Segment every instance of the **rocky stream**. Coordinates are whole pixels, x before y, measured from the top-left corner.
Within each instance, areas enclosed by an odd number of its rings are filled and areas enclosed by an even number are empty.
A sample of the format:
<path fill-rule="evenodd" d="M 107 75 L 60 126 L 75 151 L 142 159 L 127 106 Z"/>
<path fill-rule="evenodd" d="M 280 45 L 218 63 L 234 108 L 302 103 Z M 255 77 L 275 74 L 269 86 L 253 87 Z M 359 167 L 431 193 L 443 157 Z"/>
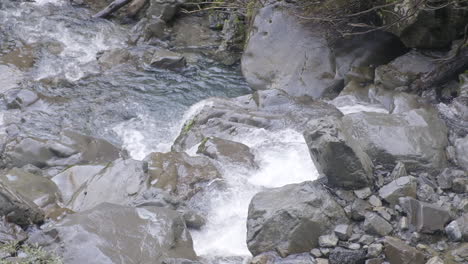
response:
<path fill-rule="evenodd" d="M 382 30 L 330 39 L 329 26 L 303 18 L 303 1 L 248 1 L 248 13 L 211 11 L 209 2 L 174 0 L 134 0 L 104 19 L 93 16 L 112 2 L 104 0 L 0 0 L 0 217 L 0 263 L 229 264 L 443 264 L 468 263 L 468 43 L 466 33 L 468 14 L 466 3 L 419 10 L 407 0 L 381 5 L 392 12 L 376 12 Z M 394 25 L 392 14 L 412 12 L 411 18 Z M 354 0 L 343 5 L 360 3 L 365 7 L 369 2 Z M 319 7 L 337 0 L 317 1 Z"/>

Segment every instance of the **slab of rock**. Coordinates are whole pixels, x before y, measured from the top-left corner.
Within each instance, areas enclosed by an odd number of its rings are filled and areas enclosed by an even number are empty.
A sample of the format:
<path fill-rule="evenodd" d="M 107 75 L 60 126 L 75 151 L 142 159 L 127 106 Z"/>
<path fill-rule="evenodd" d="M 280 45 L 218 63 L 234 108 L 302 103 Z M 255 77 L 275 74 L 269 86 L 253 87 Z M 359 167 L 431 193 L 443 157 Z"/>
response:
<path fill-rule="evenodd" d="M 34 103 L 39 100 L 38 94 L 30 90 L 22 89 L 16 90 L 18 89 L 13 89 L 4 94 L 7 106 L 10 109 L 20 109 L 28 106 Z"/>
<path fill-rule="evenodd" d="M 76 212 L 87 210 L 105 202 L 123 205 L 127 205 L 136 199 L 138 194 L 149 188 L 149 177 L 145 172 L 144 163 L 140 161 L 119 159 L 110 163 L 97 174 L 86 180 L 74 195 L 66 207 Z"/>
<path fill-rule="evenodd" d="M 415 227 L 418 232 L 427 233 L 433 233 L 437 231 L 443 231 L 446 224 L 450 219 L 450 213 L 448 209 L 440 207 L 439 206 L 422 202 L 410 197 L 400 198 L 400 205 L 408 217 L 409 223 Z"/>
<path fill-rule="evenodd" d="M 105 165 L 77 165 L 69 168 L 58 174 L 51 179 L 58 187 L 60 191 L 63 203 L 66 204 L 70 201 L 74 193 L 89 179 L 97 174 L 103 169 L 105 168 Z"/>
<path fill-rule="evenodd" d="M 206 156 L 219 161 L 223 163 L 224 162 L 236 164 L 253 169 L 259 167 L 255 162 L 255 157 L 251 151 L 249 147 L 241 143 L 236 142 L 215 137 L 210 137 L 205 139 L 199 147 L 197 153 L 202 154 Z"/>
<path fill-rule="evenodd" d="M 0 183 L 0 216 L 5 216 L 8 221 L 16 224 L 23 227 L 27 227 L 28 225 L 41 223 L 44 219 L 44 214 L 40 208 L 36 204 L 20 194 L 13 189 L 7 185 Z"/>
<path fill-rule="evenodd" d="M 384 200 L 389 203 L 393 206 L 399 203 L 399 197 L 411 197 L 416 198 L 417 193 L 417 178 L 410 176 L 406 176 L 397 179 L 382 187 L 379 191 L 379 196 Z"/>
<path fill-rule="evenodd" d="M 337 247 L 331 251 L 329 258 L 329 263 L 332 264 L 364 264 L 366 259 L 366 252 L 363 250 L 354 250 L 346 249 L 339 247 Z"/>
<path fill-rule="evenodd" d="M 366 187 L 372 185 L 373 169 L 373 165 L 370 159 L 367 155 L 356 142 L 349 138 L 343 128 L 340 120 L 336 118 L 322 118 L 308 123 L 309 130 L 303 132 L 313 161 L 318 171 L 328 179 L 328 183 L 332 186 L 349 189 L 356 189 Z"/>
<path fill-rule="evenodd" d="M 439 118 L 437 112 L 431 108 L 413 110 L 398 114 L 391 114 L 364 112 L 350 114 L 343 117 L 343 122 L 344 128 L 359 144 L 372 160 L 375 166 L 380 165 L 389 170 L 393 169 L 398 161 L 404 162 L 407 172 L 423 171 L 437 174 L 441 169 L 446 167 L 447 160 L 446 159 L 445 149 L 448 143 L 447 136 L 447 129 L 444 123 Z"/>
<path fill-rule="evenodd" d="M 61 196 L 59 190 L 57 186 L 54 182 L 49 179 L 39 175 L 35 175 L 27 172 L 20 169 L 14 168 L 0 175 L 0 181 L 4 184 L 9 186 L 20 194 L 24 197 L 33 202 L 41 208 L 50 207 L 57 205 L 61 200 Z"/>
<path fill-rule="evenodd" d="M 287 185 L 283 187 L 266 190 L 255 195 L 250 204 L 249 208 L 247 224 L 247 244 L 250 251 L 254 255 L 269 251 L 276 250 L 283 256 L 285 256 L 296 253 L 308 252 L 312 249 L 318 247 L 318 240 L 321 235 L 329 234 L 335 225 L 347 222 L 347 219 L 343 210 L 340 205 L 336 203 L 332 195 L 318 182 L 303 182 L 305 183 Z"/>
<path fill-rule="evenodd" d="M 187 200 L 200 191 L 210 182 L 216 179 L 220 178 L 220 173 L 208 158 L 204 157 L 192 157 L 183 152 L 170 152 L 166 153 L 150 153 L 145 159 L 148 163 L 148 169 L 149 179 L 151 186 L 165 190 L 171 194 L 183 200 Z"/>
<path fill-rule="evenodd" d="M 374 235 L 385 236 L 391 233 L 393 229 L 392 225 L 387 221 L 376 213 L 369 212 L 366 215 L 364 223 L 364 230 L 369 233 Z"/>
<path fill-rule="evenodd" d="M 329 234 L 331 235 L 326 235 L 320 236 L 318 242 L 319 242 L 319 246 L 322 247 L 326 248 L 327 247 L 334 247 L 337 245 L 338 241 L 338 237 L 334 234 Z"/>
<path fill-rule="evenodd" d="M 192 240 L 181 216 L 176 212 L 170 209 L 151 207 L 135 208 L 107 203 L 103 203 L 89 210 L 67 216 L 63 221 L 45 228 L 42 232 L 36 233 L 29 238 L 28 243 L 37 244 L 46 250 L 55 253 L 63 258 L 64 263 L 76 264 L 89 263 L 115 264 L 160 263 L 169 258 L 179 258 L 191 260 L 196 260 L 196 255 L 193 249 Z"/>
<path fill-rule="evenodd" d="M 408 245 L 403 241 L 397 238 L 391 237 L 385 237 L 385 250 L 384 250 L 387 260 L 392 264 L 425 264 L 425 257 L 423 253 L 412 247 Z"/>

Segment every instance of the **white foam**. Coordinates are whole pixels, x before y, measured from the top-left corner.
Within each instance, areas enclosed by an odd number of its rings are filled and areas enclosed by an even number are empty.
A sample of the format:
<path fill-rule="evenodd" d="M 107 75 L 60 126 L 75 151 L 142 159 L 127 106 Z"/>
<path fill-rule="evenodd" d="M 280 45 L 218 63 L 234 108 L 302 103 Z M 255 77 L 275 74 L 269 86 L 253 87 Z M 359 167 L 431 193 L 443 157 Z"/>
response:
<path fill-rule="evenodd" d="M 344 115 L 361 112 L 368 112 L 385 113 L 389 113 L 389 111 L 382 106 L 378 105 L 367 105 L 359 104 L 355 104 L 353 105 L 349 105 L 337 107 Z"/>
<path fill-rule="evenodd" d="M 316 179 L 318 174 L 310 158 L 305 140 L 300 133 L 289 129 L 277 132 L 270 132 L 263 129 L 255 129 L 246 134 L 237 136 L 232 139 L 249 146 L 255 155 L 260 167 L 257 171 L 252 171 L 226 164 L 222 168 L 223 177 L 228 185 L 228 189 L 210 193 L 206 199 L 210 203 L 211 207 L 207 217 L 209 223 L 200 231 L 192 232 L 196 254 L 209 258 L 213 258 L 217 256 L 250 256 L 246 243 L 246 227 L 248 208 L 250 201 L 254 195 L 265 188 L 278 187 L 288 184 L 301 182 Z"/>

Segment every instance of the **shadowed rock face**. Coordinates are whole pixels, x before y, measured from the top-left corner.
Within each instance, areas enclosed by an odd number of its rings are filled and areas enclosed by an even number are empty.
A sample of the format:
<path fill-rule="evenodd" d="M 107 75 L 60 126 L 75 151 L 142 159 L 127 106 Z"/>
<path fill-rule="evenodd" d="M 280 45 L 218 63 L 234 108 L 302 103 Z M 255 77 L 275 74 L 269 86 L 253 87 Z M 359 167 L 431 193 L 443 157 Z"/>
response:
<path fill-rule="evenodd" d="M 294 96 L 308 95 L 315 98 L 336 96 L 344 86 L 343 80 L 344 76 L 352 67 L 375 66 L 386 63 L 400 54 L 404 49 L 403 45 L 393 36 L 379 32 L 362 37 L 349 38 L 330 45 L 327 40 L 327 30 L 321 25 L 316 25 L 300 19 L 296 14 L 300 12 L 289 6 L 279 5 L 269 5 L 259 10 L 250 33 L 247 45 L 242 58 L 242 71 L 247 81 L 253 89 L 259 90 L 268 89 L 282 89 Z"/>
<path fill-rule="evenodd" d="M 298 184 L 293 184 L 261 192 L 254 196 L 249 207 L 249 213 L 247 225 L 247 246 L 254 256 L 264 252 L 277 250 L 283 256 L 298 253 L 307 252 L 318 245 L 318 237 L 330 231 L 337 224 L 343 223 L 347 221 L 346 215 L 340 205 L 337 204 L 333 198 L 323 186 L 318 182 L 306 182 Z"/>
<path fill-rule="evenodd" d="M 356 189 L 370 186 L 373 182 L 373 165 L 370 158 L 363 151 L 359 145 L 346 135 L 346 131 L 342 130 L 342 122 L 336 118 L 323 118 L 312 121 L 307 125 L 311 128 L 305 132 L 304 135 L 310 151 L 311 156 L 318 170 L 328 179 L 328 183 L 332 186 L 340 187 L 348 189 Z"/>
<path fill-rule="evenodd" d="M 38 206 L 31 201 L 20 194 L 10 187 L 0 182 L 0 216 L 6 216 L 7 221 L 17 224 L 23 227 L 33 224 L 41 223 L 44 219 L 44 213 L 40 210 Z"/>
<path fill-rule="evenodd" d="M 169 209 L 150 207 L 135 208 L 106 203 L 103 203 L 90 210 L 70 215 L 63 221 L 54 226 L 32 236 L 28 242 L 37 243 L 46 249 L 54 252 L 63 257 L 64 263 L 77 264 L 87 263 L 120 264 L 154 263 L 161 264 L 167 258 L 179 258 L 195 260 L 196 256 L 193 249 L 191 237 L 185 226 L 184 221 L 178 213 Z"/>

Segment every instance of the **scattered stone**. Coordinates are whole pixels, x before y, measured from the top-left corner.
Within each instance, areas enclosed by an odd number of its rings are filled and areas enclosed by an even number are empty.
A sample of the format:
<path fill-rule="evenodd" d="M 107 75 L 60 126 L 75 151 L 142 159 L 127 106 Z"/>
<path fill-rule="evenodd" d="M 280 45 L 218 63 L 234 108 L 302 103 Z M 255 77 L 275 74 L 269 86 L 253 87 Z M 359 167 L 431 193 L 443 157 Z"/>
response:
<path fill-rule="evenodd" d="M 439 187 L 444 190 L 451 189 L 452 185 L 453 179 L 465 177 L 465 172 L 461 170 L 457 170 L 448 168 L 446 168 L 437 176 L 437 180 L 438 186 Z"/>
<path fill-rule="evenodd" d="M 375 238 L 373 236 L 364 234 L 359 240 L 359 243 L 366 245 L 368 245 L 374 242 Z"/>
<path fill-rule="evenodd" d="M 335 235 L 341 240 L 345 241 L 349 239 L 352 233 L 352 229 L 351 225 L 345 224 L 340 224 L 342 225 L 337 225 L 334 230 Z"/>
<path fill-rule="evenodd" d="M 458 165 L 465 169 L 466 170 L 468 170 L 468 136 L 467 134 L 464 138 L 460 138 L 456 140 L 454 145 L 456 149 L 456 154 Z"/>
<path fill-rule="evenodd" d="M 457 178 L 453 179 L 452 186 L 452 190 L 457 193 L 462 193 L 460 194 L 467 193 L 468 191 L 468 178 L 464 177 L 466 178 Z"/>
<path fill-rule="evenodd" d="M 370 259 L 366 260 L 365 264 L 380 264 L 384 263 L 384 259 L 378 258 L 372 258 L 374 259 Z"/>
<path fill-rule="evenodd" d="M 437 196 L 434 190 L 430 185 L 423 183 L 419 186 L 419 189 L 417 195 L 418 199 L 424 201 L 428 202 L 437 200 Z"/>
<path fill-rule="evenodd" d="M 365 199 L 371 195 L 372 195 L 372 192 L 370 188 L 369 187 L 365 187 L 365 188 L 357 190 L 354 191 L 355 195 L 360 199 Z"/>
<path fill-rule="evenodd" d="M 448 259 L 453 260 L 457 263 L 462 263 L 464 264 L 468 262 L 468 243 L 463 243 L 458 247 L 448 252 L 447 253 L 445 259 Z"/>
<path fill-rule="evenodd" d="M 336 118 L 323 118 L 312 121 L 308 125 L 311 129 L 305 132 L 304 136 L 308 145 L 310 154 L 319 172 L 327 178 L 330 185 L 347 189 L 354 189 L 366 187 L 372 185 L 372 177 L 373 165 L 370 159 L 354 141 L 350 141 L 342 129 L 341 121 Z"/>
<path fill-rule="evenodd" d="M 347 248 L 352 250 L 356 250 L 361 249 L 361 245 L 358 243 L 352 243 L 348 245 Z"/>
<path fill-rule="evenodd" d="M 337 245 L 338 241 L 338 237 L 334 234 L 329 234 L 331 235 L 326 235 L 320 236 L 318 242 L 319 240 L 319 246 L 322 247 L 329 248 L 334 247 Z"/>
<path fill-rule="evenodd" d="M 375 213 L 376 212 L 385 219 L 385 220 L 390 221 L 391 219 L 392 218 L 390 213 L 388 212 L 386 208 L 382 207 L 376 207 L 378 208 L 374 208 Z"/>
<path fill-rule="evenodd" d="M 15 224 L 7 222 L 5 219 L 1 219 L 3 220 L 0 220 L 0 241 L 3 245 L 4 244 L 11 242 L 18 243 L 16 242 L 21 242 L 27 239 L 28 238 L 28 234 L 19 226 Z"/>
<path fill-rule="evenodd" d="M 403 230 L 408 230 L 409 226 L 409 222 L 407 217 L 404 216 L 400 218 L 398 226 L 399 226 L 399 229 L 405 231 Z"/>
<path fill-rule="evenodd" d="M 371 207 L 369 203 L 367 201 L 359 199 L 357 199 L 352 203 L 351 208 L 351 217 L 353 220 L 360 221 L 364 220 L 367 212 L 371 209 Z"/>
<path fill-rule="evenodd" d="M 417 178 L 410 176 L 402 177 L 395 180 L 384 186 L 379 190 L 379 194 L 384 200 L 392 205 L 398 204 L 398 199 L 401 197 L 411 197 L 416 198 L 417 184 Z"/>
<path fill-rule="evenodd" d="M 251 201 L 248 212 L 247 229 L 247 246 L 254 256 L 264 252 L 277 250 L 281 256 L 285 256 L 296 253 L 308 252 L 313 248 L 317 247 L 319 237 L 331 232 L 336 225 L 347 222 L 347 218 L 342 208 L 334 200 L 334 198 L 320 182 L 305 182 L 298 184 L 291 184 L 283 187 L 266 190 L 255 195 Z"/>
<path fill-rule="evenodd" d="M 435 205 L 430 204 L 419 201 L 410 197 L 406 197 L 404 198 L 400 198 L 400 204 L 403 209 L 403 211 L 407 214 L 410 225 L 415 226 L 418 232 L 427 233 L 433 233 L 437 231 L 443 231 L 445 225 L 450 219 L 450 214 L 448 210 Z"/>
<path fill-rule="evenodd" d="M 390 264 L 425 264 L 425 256 L 421 252 L 414 248 L 408 245 L 403 241 L 397 238 L 391 237 L 385 237 L 385 254 L 387 259 L 389 260 Z"/>
<path fill-rule="evenodd" d="M 404 164 L 404 163 L 399 161 L 394 168 L 390 176 L 390 178 L 394 180 L 401 177 L 409 175 L 408 174 L 406 170 L 406 168 Z"/>
<path fill-rule="evenodd" d="M 377 196 L 373 195 L 372 194 L 368 200 L 371 205 L 375 207 L 380 207 L 382 206 L 382 202 Z"/>
<path fill-rule="evenodd" d="M 315 248 L 311 250 L 310 253 L 311 255 L 317 258 L 321 257 L 323 255 L 321 251 L 319 250 L 321 249 Z"/>
<path fill-rule="evenodd" d="M 353 233 L 349 239 L 350 242 L 354 242 L 359 241 L 362 236 L 361 234 L 357 233 Z"/>
<path fill-rule="evenodd" d="M 439 257 L 437 256 L 435 256 L 431 258 L 425 263 L 428 264 L 445 264 L 443 260 Z"/>
<path fill-rule="evenodd" d="M 364 223 L 364 227 L 365 231 L 371 234 L 382 236 L 385 236 L 391 233 L 393 229 L 392 225 L 389 223 L 384 219 L 378 215 L 379 214 L 369 212 L 366 215 Z"/>
<path fill-rule="evenodd" d="M 329 264 L 329 260 L 327 259 L 322 258 L 318 258 L 317 260 L 316 258 L 316 264 Z"/>
<path fill-rule="evenodd" d="M 468 213 L 465 213 L 464 215 L 457 219 L 453 221 L 448 225 L 445 227 L 445 231 L 450 240 L 455 241 L 468 241 Z"/>
<path fill-rule="evenodd" d="M 346 249 L 340 247 L 334 248 L 330 254 L 329 259 L 330 264 L 364 264 L 364 263 L 366 259 L 366 254 L 364 250 L 354 250 Z"/>
<path fill-rule="evenodd" d="M 382 253 L 383 249 L 383 245 L 379 243 L 374 243 L 370 245 L 369 245 L 367 253 L 367 257 L 371 258 L 375 258 L 379 256 Z"/>

